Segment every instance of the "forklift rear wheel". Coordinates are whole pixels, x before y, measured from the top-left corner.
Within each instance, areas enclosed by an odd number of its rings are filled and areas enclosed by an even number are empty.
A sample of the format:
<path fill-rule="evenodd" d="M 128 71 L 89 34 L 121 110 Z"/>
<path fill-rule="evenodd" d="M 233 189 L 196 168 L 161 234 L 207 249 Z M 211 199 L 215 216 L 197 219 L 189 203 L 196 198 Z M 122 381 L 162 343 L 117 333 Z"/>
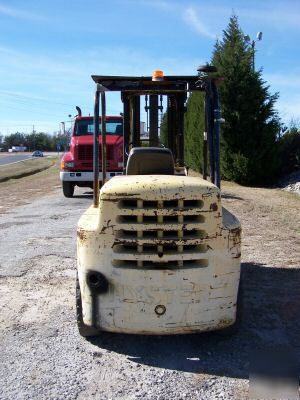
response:
<path fill-rule="evenodd" d="M 83 321 L 82 309 L 82 305 L 81 292 L 79 284 L 78 273 L 76 276 L 76 310 L 77 324 L 79 332 L 80 335 L 84 337 L 98 336 L 100 332 L 100 331 L 95 328 L 85 325 Z"/>
<path fill-rule="evenodd" d="M 63 181 L 62 184 L 63 192 L 64 196 L 68 198 L 72 198 L 74 194 L 74 183 L 66 181 Z"/>

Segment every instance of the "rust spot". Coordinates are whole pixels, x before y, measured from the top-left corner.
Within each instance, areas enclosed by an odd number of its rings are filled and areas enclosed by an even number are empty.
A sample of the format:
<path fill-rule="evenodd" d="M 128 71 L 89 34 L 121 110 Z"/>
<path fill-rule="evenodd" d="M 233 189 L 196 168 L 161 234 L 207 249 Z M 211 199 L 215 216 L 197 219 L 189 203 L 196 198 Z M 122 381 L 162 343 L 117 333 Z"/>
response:
<path fill-rule="evenodd" d="M 240 240 L 241 228 L 239 227 L 234 229 L 233 229 L 229 231 L 229 240 L 231 240 L 232 241 L 234 245 L 240 244 Z"/>
<path fill-rule="evenodd" d="M 231 258 L 237 259 L 241 257 L 241 252 L 238 253 L 238 254 Z"/>
<path fill-rule="evenodd" d="M 110 228 L 112 228 L 116 225 L 110 225 L 111 219 L 109 219 L 106 224 L 106 226 L 103 226 L 100 232 L 100 234 L 104 234 L 107 229 Z"/>
<path fill-rule="evenodd" d="M 138 193 L 116 193 L 117 196 L 124 197 L 140 196 L 142 195 Z"/>
<path fill-rule="evenodd" d="M 86 240 L 87 238 L 85 230 L 81 229 L 80 229 L 78 230 L 77 231 L 77 236 L 81 243 L 83 244 Z"/>
<path fill-rule="evenodd" d="M 109 202 L 116 203 L 120 200 L 118 198 L 116 199 L 110 199 L 102 198 L 101 201 L 104 202 Z"/>
<path fill-rule="evenodd" d="M 202 194 L 202 198 L 205 198 L 212 197 L 212 192 L 210 192 Z"/>
<path fill-rule="evenodd" d="M 217 324 L 215 328 L 216 330 L 219 329 L 225 328 L 233 324 L 235 322 L 232 320 L 227 319 L 224 319 L 220 320 L 218 324 Z M 220 309 L 223 309 L 223 307 L 220 307 Z"/>
<path fill-rule="evenodd" d="M 239 227 L 236 228 L 232 229 L 231 228 L 230 232 L 232 235 L 236 235 L 240 234 L 241 230 L 241 228 Z"/>
<path fill-rule="evenodd" d="M 211 203 L 210 208 L 211 211 L 217 211 L 218 210 L 218 206 L 217 203 Z"/>

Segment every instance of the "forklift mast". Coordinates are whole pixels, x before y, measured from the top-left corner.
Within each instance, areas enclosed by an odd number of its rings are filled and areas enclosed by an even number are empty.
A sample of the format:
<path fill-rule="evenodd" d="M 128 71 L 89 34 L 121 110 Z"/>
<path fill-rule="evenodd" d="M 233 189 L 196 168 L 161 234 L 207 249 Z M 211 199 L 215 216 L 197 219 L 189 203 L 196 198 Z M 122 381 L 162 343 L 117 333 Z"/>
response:
<path fill-rule="evenodd" d="M 192 76 L 163 76 L 162 71 L 155 71 L 151 77 L 135 77 L 103 76 L 93 75 L 92 77 L 96 84 L 94 115 L 94 151 L 93 155 L 94 161 L 94 206 L 98 207 L 99 202 L 99 116 L 101 96 L 101 109 L 102 161 L 103 183 L 105 183 L 106 163 L 105 119 L 106 115 L 106 91 L 120 91 L 123 105 L 123 128 L 124 144 L 123 149 L 124 171 L 126 170 L 128 155 L 131 148 L 140 147 L 142 143 L 140 127 L 141 117 L 141 95 L 149 99 L 149 104 L 145 108 L 149 113 L 149 147 L 159 147 L 159 121 L 158 116 L 161 109 L 158 99 L 165 95 L 167 99 L 167 146 L 172 152 L 177 167 L 184 167 L 184 117 L 188 92 L 201 91 L 205 93 L 205 131 L 198 134 L 204 134 L 203 151 L 203 163 L 201 167 L 204 180 L 209 174 L 211 182 L 220 188 L 219 134 L 221 121 L 219 100 L 217 86 L 218 78 L 214 77 L 217 68 L 209 65 L 198 67 L 198 75 Z"/>

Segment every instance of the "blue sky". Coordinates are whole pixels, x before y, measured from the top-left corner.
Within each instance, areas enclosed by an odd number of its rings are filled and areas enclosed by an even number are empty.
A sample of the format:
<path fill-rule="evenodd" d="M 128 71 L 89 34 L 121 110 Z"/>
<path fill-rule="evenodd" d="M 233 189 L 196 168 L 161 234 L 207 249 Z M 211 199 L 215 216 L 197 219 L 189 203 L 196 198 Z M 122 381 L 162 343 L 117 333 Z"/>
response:
<path fill-rule="evenodd" d="M 0 131 L 3 135 L 17 131 L 30 132 L 33 124 L 36 130 L 52 132 L 58 130 L 60 121 L 67 121 L 69 114 L 75 115 L 75 105 L 81 106 L 84 114 L 92 113 L 94 89 L 90 74 L 115 75 L 150 75 L 154 69 L 163 69 L 166 75 L 177 74 L 194 74 L 198 65 L 210 60 L 215 39 L 222 37 L 222 30 L 226 27 L 233 12 L 237 15 L 244 33 L 254 38 L 259 30 L 263 32 L 263 40 L 257 44 L 256 66 L 263 69 L 263 76 L 270 86 L 271 92 L 280 91 L 280 98 L 277 107 L 281 117 L 287 123 L 293 118 L 300 119 L 300 0 L 229 1 L 225 0 L 208 1 L 150 0 L 67 0 L 63 1 L 55 0 L 0 0 Z M 108 113 L 119 114 L 121 107 L 119 97 L 108 95 Z"/>

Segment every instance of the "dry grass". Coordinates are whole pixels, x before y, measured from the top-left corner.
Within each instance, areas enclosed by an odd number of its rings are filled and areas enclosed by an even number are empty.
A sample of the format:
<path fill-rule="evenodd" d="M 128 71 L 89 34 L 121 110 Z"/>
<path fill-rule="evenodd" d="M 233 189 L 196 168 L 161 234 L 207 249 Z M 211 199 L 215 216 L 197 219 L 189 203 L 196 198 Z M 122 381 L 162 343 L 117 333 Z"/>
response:
<path fill-rule="evenodd" d="M 59 159 L 51 160 L 53 165 L 44 170 L 33 175 L 24 177 L 19 179 L 11 179 L 8 181 L 0 183 L 0 213 L 5 213 L 12 207 L 28 203 L 32 201 L 36 198 L 45 195 L 59 187 L 61 187 L 61 183 L 59 177 Z"/>
<path fill-rule="evenodd" d="M 17 179 L 37 173 L 46 169 L 55 164 L 56 158 L 35 158 L 30 159 L 11 164 L 2 166 L 0 168 L 0 182 L 4 182 L 13 179 Z"/>

